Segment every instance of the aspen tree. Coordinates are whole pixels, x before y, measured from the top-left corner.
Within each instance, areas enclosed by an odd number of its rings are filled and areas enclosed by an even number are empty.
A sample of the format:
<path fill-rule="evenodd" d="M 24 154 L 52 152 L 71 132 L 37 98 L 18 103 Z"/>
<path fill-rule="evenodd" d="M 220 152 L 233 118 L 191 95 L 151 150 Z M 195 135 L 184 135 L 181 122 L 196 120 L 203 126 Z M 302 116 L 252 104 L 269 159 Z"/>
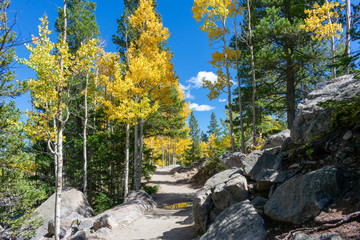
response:
<path fill-rule="evenodd" d="M 340 34 L 343 30 L 342 29 L 342 24 L 337 22 L 338 17 L 339 17 L 337 12 L 334 8 L 339 7 L 339 3 L 335 1 L 333 2 L 329 2 L 326 0 L 324 5 L 320 6 L 318 3 L 314 4 L 313 9 L 305 10 L 305 13 L 309 15 L 305 20 L 305 25 L 301 25 L 300 28 L 308 32 L 313 32 L 314 34 L 312 37 L 313 40 L 317 39 L 318 40 L 327 39 L 325 40 L 330 40 L 331 50 L 331 55 L 332 63 L 335 64 L 335 37 L 340 39 Z M 334 66 L 332 69 L 332 78 L 336 78 L 336 69 Z"/>
<path fill-rule="evenodd" d="M 203 17 L 204 23 L 200 28 L 207 33 L 210 42 L 210 46 L 214 42 L 218 40 L 222 40 L 222 52 L 216 52 L 212 54 L 212 59 L 211 63 L 218 68 L 217 74 L 219 79 L 214 83 L 204 80 L 204 87 L 210 89 L 209 99 L 212 99 L 218 96 L 225 87 L 227 88 L 228 98 L 228 105 L 230 126 L 231 148 L 233 153 L 235 150 L 233 120 L 231 102 L 231 87 L 232 85 L 229 68 L 229 49 L 227 46 L 227 36 L 229 33 L 227 23 L 230 17 L 240 13 L 235 11 L 238 4 L 238 0 L 216 0 L 212 1 L 202 0 L 195 0 L 192 11 L 197 22 L 200 22 Z M 222 70 L 223 66 L 226 69 L 224 74 Z"/>
<path fill-rule="evenodd" d="M 27 44 L 27 48 L 30 52 L 29 60 L 22 60 L 22 63 L 25 64 L 36 72 L 37 79 L 29 79 L 29 86 L 34 105 L 37 109 L 42 109 L 42 111 L 28 111 L 27 115 L 29 118 L 27 130 L 33 141 L 42 140 L 48 141 L 48 145 L 55 157 L 56 194 L 55 197 L 55 239 L 60 239 L 60 224 L 61 196 L 63 181 L 63 131 L 69 116 L 69 112 L 64 117 L 64 111 L 66 111 L 67 107 L 63 100 L 68 79 L 70 75 L 69 69 L 71 65 L 71 55 L 68 47 L 66 43 L 66 0 L 63 1 L 64 22 L 64 33 L 61 42 L 55 44 L 51 42 L 48 35 L 52 32 L 48 28 L 48 21 L 46 16 L 41 19 L 42 24 L 39 28 L 39 38 L 33 36 L 33 43 L 35 47 Z M 52 54 L 56 48 L 58 54 Z"/>

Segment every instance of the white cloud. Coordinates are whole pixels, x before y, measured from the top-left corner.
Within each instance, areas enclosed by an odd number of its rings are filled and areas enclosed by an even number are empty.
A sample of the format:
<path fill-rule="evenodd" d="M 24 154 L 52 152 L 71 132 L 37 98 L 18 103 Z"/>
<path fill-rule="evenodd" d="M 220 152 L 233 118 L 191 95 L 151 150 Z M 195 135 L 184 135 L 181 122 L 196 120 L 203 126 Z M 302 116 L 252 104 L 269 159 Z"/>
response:
<path fill-rule="evenodd" d="M 191 96 L 190 90 L 186 91 L 185 92 L 185 99 L 195 99 L 195 98 L 192 94 Z"/>
<path fill-rule="evenodd" d="M 219 102 L 227 102 L 227 100 L 225 99 L 219 99 Z"/>
<path fill-rule="evenodd" d="M 207 105 L 199 105 L 196 103 L 192 103 L 188 106 L 192 109 L 196 111 L 209 111 L 215 109 L 215 107 Z"/>
<path fill-rule="evenodd" d="M 186 81 L 193 84 L 192 88 L 201 88 L 203 85 L 203 79 L 205 79 L 211 81 L 213 83 L 217 80 L 217 76 L 216 74 L 212 72 L 200 71 L 197 75 L 196 77 L 192 77 L 190 80 Z"/>
<path fill-rule="evenodd" d="M 180 83 L 179 82 L 179 87 L 183 90 L 185 91 L 190 89 L 191 86 L 189 86 L 191 85 L 185 86 Z"/>

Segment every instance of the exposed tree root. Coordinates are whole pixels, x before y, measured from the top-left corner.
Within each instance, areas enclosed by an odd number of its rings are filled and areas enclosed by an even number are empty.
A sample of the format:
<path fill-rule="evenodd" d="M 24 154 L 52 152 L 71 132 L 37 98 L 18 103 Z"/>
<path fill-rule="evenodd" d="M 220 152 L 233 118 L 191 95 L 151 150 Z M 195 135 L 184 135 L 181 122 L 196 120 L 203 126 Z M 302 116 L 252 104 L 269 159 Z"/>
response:
<path fill-rule="evenodd" d="M 301 228 L 295 229 L 289 232 L 285 237 L 286 238 L 276 237 L 279 240 L 288 240 L 292 237 L 294 233 L 299 232 L 312 233 L 337 227 L 343 224 L 351 221 L 359 217 L 360 217 L 360 211 L 358 211 L 348 215 L 343 218 L 332 219 L 328 220 L 317 220 L 316 223 L 324 224 L 322 225 L 317 227 L 309 228 Z"/>

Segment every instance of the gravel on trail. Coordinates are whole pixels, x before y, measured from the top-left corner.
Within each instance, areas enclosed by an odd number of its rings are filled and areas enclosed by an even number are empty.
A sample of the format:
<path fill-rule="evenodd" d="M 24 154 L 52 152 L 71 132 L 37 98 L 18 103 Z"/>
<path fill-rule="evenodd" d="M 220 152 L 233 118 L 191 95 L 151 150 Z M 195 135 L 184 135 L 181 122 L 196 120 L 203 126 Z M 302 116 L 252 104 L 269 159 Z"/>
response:
<path fill-rule="evenodd" d="M 160 188 L 158 192 L 155 196 L 155 200 L 157 203 L 157 207 L 153 210 L 134 222 L 127 226 L 112 229 L 110 233 L 106 234 L 106 239 L 117 240 L 150 240 L 157 239 L 180 240 L 186 240 L 193 239 L 195 233 L 192 218 L 192 208 L 188 207 L 169 210 L 164 207 L 167 206 L 184 202 L 192 202 L 194 195 L 197 190 L 192 188 L 187 184 L 183 182 L 177 182 L 175 178 L 170 174 L 170 170 L 175 166 L 171 167 L 158 168 L 148 185 L 152 185 L 153 186 L 159 184 Z"/>

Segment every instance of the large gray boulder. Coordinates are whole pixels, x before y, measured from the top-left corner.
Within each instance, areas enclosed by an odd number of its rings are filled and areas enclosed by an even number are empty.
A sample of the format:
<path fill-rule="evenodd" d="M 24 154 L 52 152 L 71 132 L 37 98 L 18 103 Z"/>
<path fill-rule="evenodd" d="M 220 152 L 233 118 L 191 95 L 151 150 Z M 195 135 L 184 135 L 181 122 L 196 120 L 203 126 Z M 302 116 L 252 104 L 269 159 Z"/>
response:
<path fill-rule="evenodd" d="M 145 192 L 141 191 L 137 192 L 133 190 L 127 197 L 124 201 L 124 203 L 107 210 L 100 214 L 90 219 L 94 220 L 94 227 L 97 222 L 101 222 L 99 219 L 103 218 L 104 219 L 110 219 L 109 222 L 111 222 L 112 226 L 119 225 L 123 226 L 128 224 L 138 219 L 151 210 L 156 206 L 156 202 L 152 198 L 150 195 Z M 103 223 L 107 221 L 102 221 Z"/>
<path fill-rule="evenodd" d="M 240 152 L 230 153 L 227 152 L 227 153 L 222 154 L 219 158 L 220 162 L 223 166 L 226 169 L 230 169 L 234 167 L 237 168 L 241 168 L 243 160 L 246 158 L 246 155 Z"/>
<path fill-rule="evenodd" d="M 283 143 L 286 138 L 290 137 L 290 131 L 291 130 L 287 129 L 269 137 L 265 143 L 262 149 L 268 149 L 277 147 L 281 147 Z"/>
<path fill-rule="evenodd" d="M 210 226 L 208 230 L 200 239 L 201 240 L 228 239 L 227 240 L 237 239 L 246 240 L 264 240 L 267 234 L 262 217 L 256 212 L 256 210 L 248 199 L 239 203 L 233 205 L 222 212 Z"/>
<path fill-rule="evenodd" d="M 264 211 L 267 216 L 274 220 L 296 224 L 300 224 L 317 216 L 326 205 L 327 204 L 338 197 L 341 193 L 342 178 L 337 168 L 333 166 L 328 166 L 321 169 L 306 174 L 299 177 L 295 177 L 285 182 L 277 188 L 265 205 Z"/>
<path fill-rule="evenodd" d="M 61 217 L 62 227 L 65 229 L 69 228 L 72 221 L 87 217 L 93 216 L 93 211 L 91 207 L 87 201 L 83 193 L 75 189 L 70 189 L 62 192 L 61 197 Z M 34 211 L 37 213 L 36 217 L 41 217 L 44 221 L 42 225 L 37 229 L 36 234 L 32 239 L 40 239 L 48 233 L 48 225 L 49 221 L 54 220 L 55 198 L 55 193 L 51 196 Z"/>
<path fill-rule="evenodd" d="M 207 229 L 210 223 L 215 220 L 216 216 L 231 205 L 247 199 L 248 195 L 246 178 L 243 175 L 243 171 L 240 169 L 230 169 L 219 173 L 208 179 L 203 188 L 195 195 L 193 203 L 193 210 L 192 210 L 195 229 L 198 234 L 203 234 Z"/>
<path fill-rule="evenodd" d="M 309 143 L 316 137 L 329 132 L 331 125 L 331 115 L 332 109 L 328 108 L 324 109 L 316 104 L 327 101 L 328 100 L 337 101 L 350 99 L 355 96 L 360 96 L 360 80 L 356 79 L 353 75 L 346 75 L 341 77 L 340 77 L 333 80 L 321 89 L 311 92 L 298 106 L 296 111 L 297 113 L 291 129 L 291 138 L 295 144 L 302 144 Z"/>
<path fill-rule="evenodd" d="M 284 153 L 279 154 L 277 155 L 271 154 L 267 152 L 255 150 L 250 154 L 243 160 L 243 164 L 244 174 L 252 179 L 257 181 L 257 190 L 261 191 L 270 189 L 271 186 L 275 183 L 281 183 L 285 180 L 286 176 L 286 172 L 281 172 L 282 158 L 284 157 Z"/>

